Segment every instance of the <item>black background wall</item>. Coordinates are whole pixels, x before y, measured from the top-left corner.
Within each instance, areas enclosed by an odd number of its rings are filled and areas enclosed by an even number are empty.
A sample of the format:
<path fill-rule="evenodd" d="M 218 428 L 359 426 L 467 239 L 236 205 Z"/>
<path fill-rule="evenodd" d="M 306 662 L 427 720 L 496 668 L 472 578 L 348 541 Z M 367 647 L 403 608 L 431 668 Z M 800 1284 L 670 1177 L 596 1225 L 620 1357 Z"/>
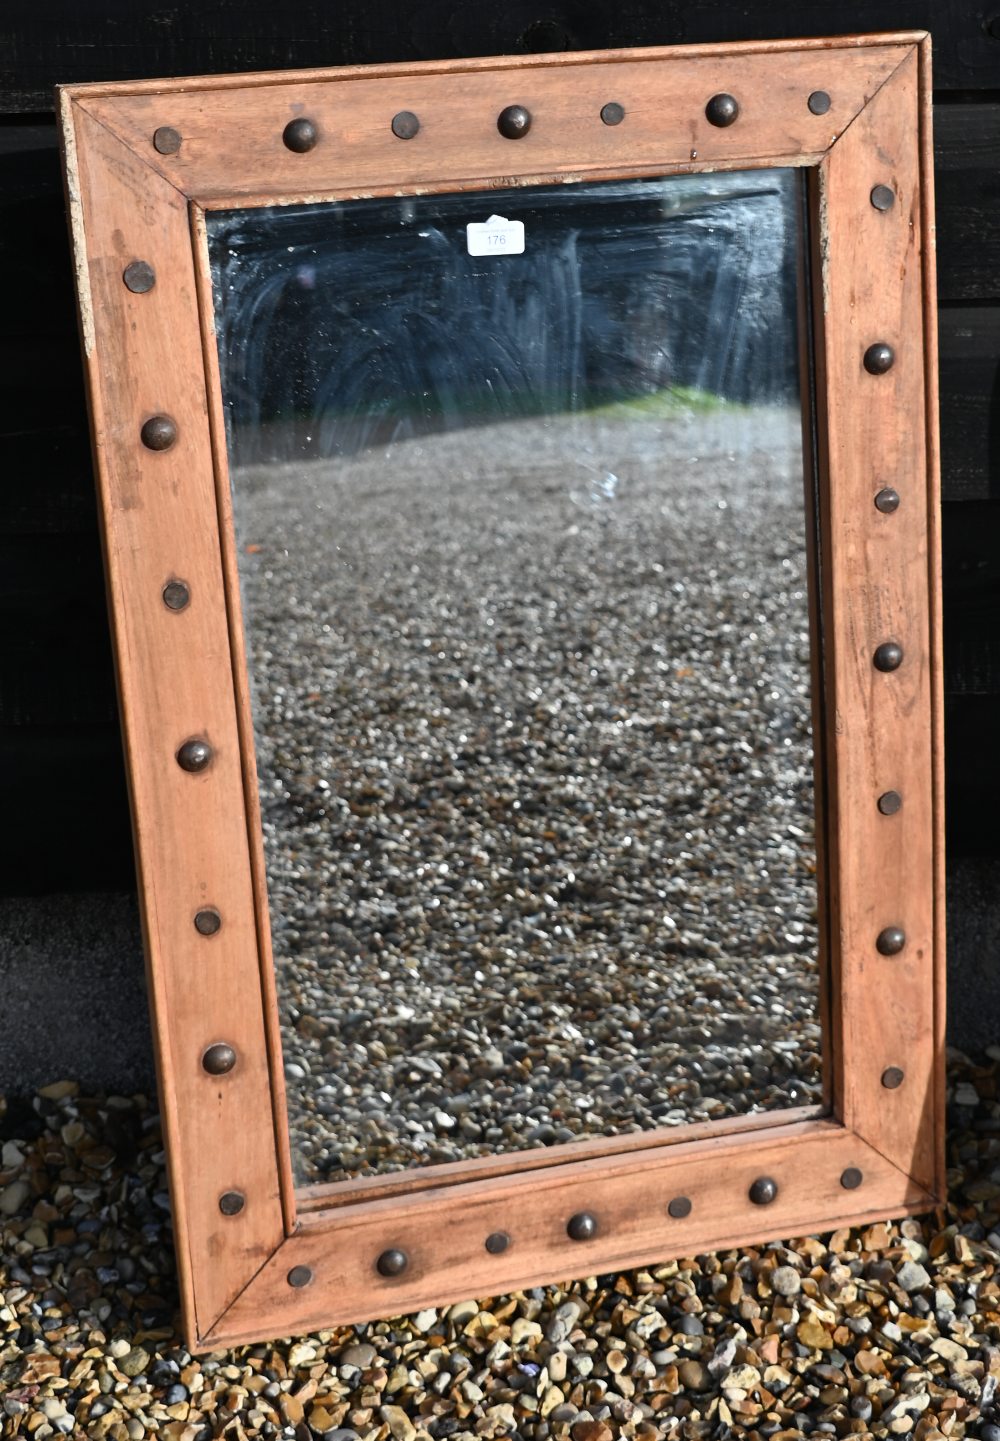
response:
<path fill-rule="evenodd" d="M 943 460 L 951 1034 L 958 1044 L 980 1047 L 1000 1034 L 1000 829 L 1000 269 L 1000 7 L 957 0 L 772 3 L 725 0 L 619 0 L 618 4 L 423 0 L 411 6 L 372 0 L 278 6 L 259 0 L 167 0 L 155 7 L 124 0 L 8 2 L 0 16 L 0 856 L 0 987 L 3 1040 L 0 1085 L 25 1088 L 64 1072 L 115 1085 L 143 1084 L 149 1075 L 130 839 L 52 100 L 56 83 L 457 56 L 927 28 L 934 37 Z"/>

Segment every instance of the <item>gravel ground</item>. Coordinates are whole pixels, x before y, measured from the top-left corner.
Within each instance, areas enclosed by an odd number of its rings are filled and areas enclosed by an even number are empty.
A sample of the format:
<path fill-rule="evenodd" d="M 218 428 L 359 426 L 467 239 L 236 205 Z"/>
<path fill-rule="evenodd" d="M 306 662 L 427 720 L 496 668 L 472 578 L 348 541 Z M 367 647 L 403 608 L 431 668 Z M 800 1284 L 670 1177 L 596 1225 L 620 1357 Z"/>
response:
<path fill-rule="evenodd" d="M 798 410 L 694 405 L 673 400 L 657 415 L 633 405 L 428 436 L 334 461 L 243 467 L 235 481 L 276 959 L 296 1173 L 302 1183 L 814 1101 L 820 1096 L 815 860 L 800 422 Z"/>
<path fill-rule="evenodd" d="M 129 1441 L 156 1435 L 179 1441 L 261 1437 L 308 1441 L 423 1441 L 428 1438 L 554 1437 L 558 1441 L 830 1435 L 1000 1438 L 1000 1053 L 976 1063 L 953 1053 L 949 1081 L 950 1204 L 930 1217 L 694 1258 L 335 1331 L 192 1358 L 173 1329 L 177 1299 L 159 1127 L 147 1098 L 84 1097 L 70 1081 L 49 1086 L 30 1101 L 0 1103 L 0 1237 L 0 1415 L 4 1437 L 82 1437 Z"/>

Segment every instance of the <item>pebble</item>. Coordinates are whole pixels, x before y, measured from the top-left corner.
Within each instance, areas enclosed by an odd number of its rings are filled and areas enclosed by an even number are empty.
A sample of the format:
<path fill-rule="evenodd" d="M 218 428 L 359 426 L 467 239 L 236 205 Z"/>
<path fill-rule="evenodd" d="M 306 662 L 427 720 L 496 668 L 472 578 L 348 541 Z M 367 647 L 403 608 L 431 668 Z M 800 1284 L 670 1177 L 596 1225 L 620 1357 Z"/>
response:
<path fill-rule="evenodd" d="M 678 1371 L 678 1376 L 681 1383 L 686 1389 L 697 1391 L 704 1390 L 709 1380 L 709 1374 L 705 1366 L 699 1361 L 689 1360 L 682 1363 Z"/>
<path fill-rule="evenodd" d="M 585 1420 L 576 1422 L 571 1428 L 571 1435 L 574 1441 L 614 1441 L 614 1432 L 604 1421 Z"/>
<path fill-rule="evenodd" d="M 13 1216 L 24 1204 L 30 1195 L 30 1188 L 26 1181 L 14 1181 L 4 1187 L 0 1193 L 0 1215 Z"/>
<path fill-rule="evenodd" d="M 416 1428 L 410 1418 L 402 1408 L 396 1405 L 384 1405 L 379 1408 L 379 1416 L 388 1426 L 391 1434 L 395 1441 L 413 1441 L 417 1434 Z"/>
<path fill-rule="evenodd" d="M 375 1347 L 369 1343 L 356 1343 L 346 1347 L 340 1355 L 339 1360 L 342 1365 L 358 1368 L 363 1371 L 371 1368 L 376 1363 L 377 1355 Z"/>
<path fill-rule="evenodd" d="M 798 1272 L 792 1266 L 784 1265 L 776 1268 L 771 1277 L 771 1285 L 775 1292 L 784 1297 L 790 1297 L 798 1294 L 801 1288 L 801 1279 Z"/>
<path fill-rule="evenodd" d="M 931 1278 L 924 1266 L 914 1261 L 908 1261 L 901 1266 L 895 1277 L 897 1283 L 905 1292 L 923 1291 L 931 1285 Z"/>
<path fill-rule="evenodd" d="M 580 1307 L 576 1301 L 568 1301 L 556 1309 L 552 1316 L 545 1333 L 548 1340 L 555 1344 L 560 1344 L 568 1339 L 580 1315 Z"/>

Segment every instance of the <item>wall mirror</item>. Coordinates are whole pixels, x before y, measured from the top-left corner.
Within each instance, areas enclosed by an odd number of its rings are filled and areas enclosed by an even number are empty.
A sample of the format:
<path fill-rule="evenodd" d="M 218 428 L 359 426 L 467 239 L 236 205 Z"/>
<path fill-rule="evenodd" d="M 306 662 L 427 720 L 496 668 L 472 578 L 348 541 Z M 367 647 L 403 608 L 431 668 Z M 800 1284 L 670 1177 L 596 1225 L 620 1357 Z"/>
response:
<path fill-rule="evenodd" d="M 937 463 L 928 39 L 906 33 L 818 42 L 693 47 L 76 87 L 61 92 L 65 157 L 185 1320 L 194 1347 L 214 1347 L 929 1206 L 942 1194 L 942 925 Z"/>

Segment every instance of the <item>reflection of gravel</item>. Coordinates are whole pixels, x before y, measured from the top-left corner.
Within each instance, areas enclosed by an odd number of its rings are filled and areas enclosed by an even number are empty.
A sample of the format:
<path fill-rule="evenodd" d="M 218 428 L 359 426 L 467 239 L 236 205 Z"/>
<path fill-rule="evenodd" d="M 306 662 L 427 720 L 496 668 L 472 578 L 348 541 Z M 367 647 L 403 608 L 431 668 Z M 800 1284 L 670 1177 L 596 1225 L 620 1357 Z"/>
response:
<path fill-rule="evenodd" d="M 531 420 L 415 440 L 347 461 L 246 467 L 234 479 L 255 701 L 268 872 L 296 1174 L 304 1182 L 818 1100 L 820 1074 L 805 562 L 797 412 L 725 412 L 624 421 L 612 414 Z"/>

